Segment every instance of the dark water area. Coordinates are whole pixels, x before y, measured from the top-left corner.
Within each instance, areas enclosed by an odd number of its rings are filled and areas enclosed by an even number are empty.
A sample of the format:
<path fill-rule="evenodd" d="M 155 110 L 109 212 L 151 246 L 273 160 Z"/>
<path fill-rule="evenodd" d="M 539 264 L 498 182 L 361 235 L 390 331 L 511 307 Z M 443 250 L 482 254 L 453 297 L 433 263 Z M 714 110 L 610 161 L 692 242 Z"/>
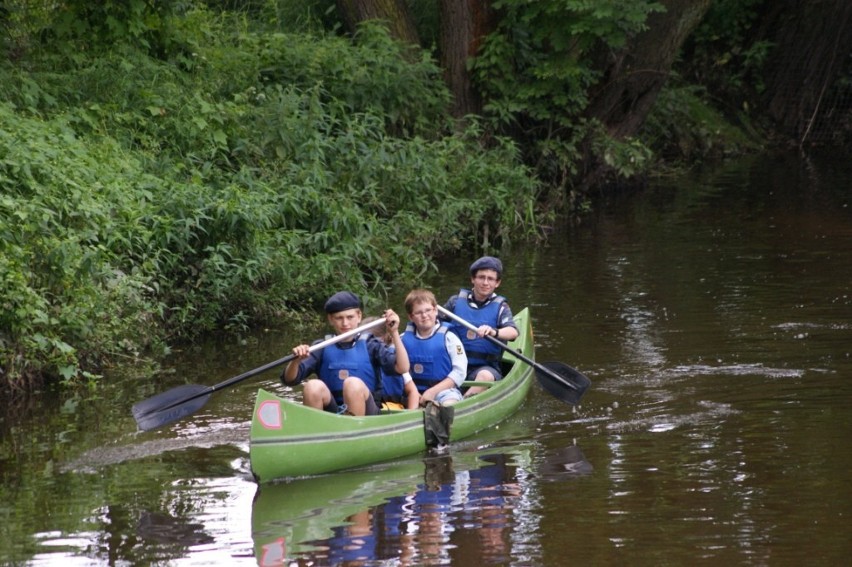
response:
<path fill-rule="evenodd" d="M 138 433 L 130 411 L 131 404 L 184 382 L 211 385 L 285 355 L 293 344 L 324 335 L 325 329 L 260 330 L 242 339 L 222 338 L 178 351 L 155 377 L 117 369 L 101 388 L 74 392 L 47 392 L 24 403 L 7 404 L 0 426 L 0 565 L 685 565 L 843 565 L 852 553 L 849 437 L 852 432 L 852 166 L 847 156 L 805 157 L 795 154 L 742 159 L 652 183 L 640 193 L 615 196 L 577 224 L 558 228 L 545 244 L 517 244 L 501 253 L 507 270 L 501 289 L 515 309 L 531 308 L 538 361 L 560 361 L 582 370 L 594 383 L 579 406 L 567 406 L 536 385 L 518 414 L 440 454 L 424 454 L 369 468 L 257 487 L 248 469 L 248 426 L 256 389 L 261 386 L 297 400 L 300 392 L 279 387 L 274 371 L 215 394 L 199 413 L 160 430 Z M 441 262 L 441 274 L 428 284 L 443 299 L 463 285 L 472 255 Z M 403 288 L 389 305 L 402 312 Z"/>

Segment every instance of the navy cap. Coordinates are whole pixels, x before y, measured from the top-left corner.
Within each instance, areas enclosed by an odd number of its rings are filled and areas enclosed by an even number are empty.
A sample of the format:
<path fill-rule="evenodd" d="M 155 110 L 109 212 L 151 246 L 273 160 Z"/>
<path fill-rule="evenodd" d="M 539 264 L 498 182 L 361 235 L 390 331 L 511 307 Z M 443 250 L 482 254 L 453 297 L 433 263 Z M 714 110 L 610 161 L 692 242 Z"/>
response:
<path fill-rule="evenodd" d="M 490 256 L 485 256 L 480 258 L 471 264 L 470 269 L 471 275 L 475 275 L 478 270 L 485 269 L 490 269 L 496 271 L 499 277 L 502 277 L 503 268 L 502 263 L 498 258 Z"/>
<path fill-rule="evenodd" d="M 340 291 L 330 297 L 325 304 L 324 308 L 327 314 L 331 314 L 350 309 L 356 308 L 360 309 L 362 304 L 358 296 L 348 291 Z"/>

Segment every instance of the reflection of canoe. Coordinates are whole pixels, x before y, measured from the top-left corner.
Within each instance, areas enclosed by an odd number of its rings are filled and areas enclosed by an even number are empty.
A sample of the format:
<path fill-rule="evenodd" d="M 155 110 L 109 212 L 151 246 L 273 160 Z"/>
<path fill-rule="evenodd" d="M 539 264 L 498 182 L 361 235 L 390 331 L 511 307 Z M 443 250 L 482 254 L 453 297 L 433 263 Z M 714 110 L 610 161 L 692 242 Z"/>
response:
<path fill-rule="evenodd" d="M 285 559 L 309 548 L 309 542 L 324 540 L 333 536 L 333 527 L 345 524 L 348 517 L 371 506 L 381 505 L 387 499 L 415 490 L 418 484 L 423 482 L 424 464 L 420 458 L 376 468 L 342 472 L 338 474 L 299 479 L 286 483 L 268 483 L 259 487 L 252 509 L 252 531 L 258 565 L 287 565 Z"/>
<path fill-rule="evenodd" d="M 411 458 L 361 469 L 314 477 L 295 479 L 285 483 L 265 483 L 258 488 L 252 508 L 252 535 L 258 566 L 279 566 L 291 564 L 301 556 L 316 553 L 321 557 L 340 552 L 342 548 L 333 549 L 329 547 L 354 545 L 354 541 L 341 541 L 341 528 L 352 524 L 378 507 L 384 507 L 404 496 L 419 502 L 419 495 L 429 499 L 446 498 L 442 505 L 450 505 L 449 498 L 441 488 L 451 488 L 458 478 L 467 478 L 476 470 L 491 467 L 493 459 L 505 459 L 509 453 L 513 461 L 528 462 L 528 451 L 514 447 L 506 454 L 506 447 L 489 449 L 450 450 L 439 455 Z M 371 524 L 368 531 L 377 538 L 379 527 Z M 468 486 L 465 492 L 473 502 L 481 500 L 467 493 L 476 488 Z M 493 497 L 494 486 L 487 486 L 486 491 Z M 422 511 L 412 510 L 416 515 Z"/>
<path fill-rule="evenodd" d="M 252 418 L 250 454 L 252 471 L 259 482 L 283 478 L 326 473 L 390 460 L 426 450 L 423 410 L 403 411 L 369 417 L 340 416 L 306 407 L 301 404 L 287 400 L 261 389 L 258 393 Z M 517 410 L 526 397 L 532 381 L 533 369 L 529 364 L 518 362 L 506 350 L 502 359 L 507 371 L 504 378 L 483 392 L 456 404 L 450 436 L 451 441 L 462 439 L 503 420 Z M 528 309 L 516 313 L 515 320 L 521 335 L 509 345 L 531 359 L 535 355 Z"/>

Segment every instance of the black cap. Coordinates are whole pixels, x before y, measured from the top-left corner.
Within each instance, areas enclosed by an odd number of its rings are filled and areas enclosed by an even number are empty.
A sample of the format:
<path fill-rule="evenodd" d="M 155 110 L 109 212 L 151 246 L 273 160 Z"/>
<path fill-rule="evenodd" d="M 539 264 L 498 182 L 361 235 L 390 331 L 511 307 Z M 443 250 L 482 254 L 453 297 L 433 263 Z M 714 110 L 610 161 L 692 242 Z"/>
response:
<path fill-rule="evenodd" d="M 485 269 L 490 269 L 496 271 L 499 277 L 502 277 L 503 268 L 502 263 L 498 258 L 490 256 L 485 256 L 480 258 L 471 264 L 470 269 L 471 275 L 475 275 L 478 270 Z"/>
<path fill-rule="evenodd" d="M 340 291 L 330 297 L 325 304 L 324 308 L 327 314 L 332 314 L 349 309 L 358 308 L 358 309 L 362 308 L 362 304 L 358 296 L 348 291 Z"/>

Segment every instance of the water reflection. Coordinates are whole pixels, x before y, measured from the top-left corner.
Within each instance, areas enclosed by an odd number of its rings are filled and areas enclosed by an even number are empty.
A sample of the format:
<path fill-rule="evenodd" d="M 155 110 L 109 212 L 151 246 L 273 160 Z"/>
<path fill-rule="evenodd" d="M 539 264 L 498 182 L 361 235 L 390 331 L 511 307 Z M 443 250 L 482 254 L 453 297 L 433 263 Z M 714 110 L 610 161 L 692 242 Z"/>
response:
<path fill-rule="evenodd" d="M 579 448 L 573 447 L 546 457 L 539 471 L 535 471 L 529 448 L 508 452 L 504 450 L 481 451 L 476 449 L 436 455 L 377 468 L 261 486 L 255 498 L 252 525 L 258 564 L 265 567 L 299 564 L 361 565 L 392 563 L 396 565 L 502 564 L 531 561 L 541 547 L 538 543 L 539 507 L 533 480 L 537 472 L 544 478 L 554 481 L 567 475 L 587 474 L 591 469 Z"/>
<path fill-rule="evenodd" d="M 109 502 L 91 511 L 80 523 L 69 529 L 57 529 L 35 534 L 34 538 L 37 549 L 27 565 L 179 565 L 190 556 L 189 564 L 203 565 L 236 565 L 240 556 L 253 557 L 249 528 L 250 519 L 240 513 L 249 511 L 256 485 L 252 482 L 226 477 L 222 478 L 192 478 L 168 485 L 158 499 L 149 497 L 151 490 L 135 485 L 120 487 L 135 495 L 102 495 Z"/>
<path fill-rule="evenodd" d="M 592 473 L 594 469 L 591 463 L 587 461 L 585 456 L 579 446 L 575 445 L 571 445 L 566 447 L 557 449 L 546 456 L 539 468 L 539 473 L 541 480 L 552 482 L 558 482 L 576 476 L 588 475 Z"/>
<path fill-rule="evenodd" d="M 203 523 L 182 520 L 171 515 L 160 512 L 143 512 L 136 524 L 136 532 L 140 539 L 151 543 L 170 544 L 176 544 L 186 547 L 196 545 L 213 543 L 214 538 L 205 532 Z"/>

